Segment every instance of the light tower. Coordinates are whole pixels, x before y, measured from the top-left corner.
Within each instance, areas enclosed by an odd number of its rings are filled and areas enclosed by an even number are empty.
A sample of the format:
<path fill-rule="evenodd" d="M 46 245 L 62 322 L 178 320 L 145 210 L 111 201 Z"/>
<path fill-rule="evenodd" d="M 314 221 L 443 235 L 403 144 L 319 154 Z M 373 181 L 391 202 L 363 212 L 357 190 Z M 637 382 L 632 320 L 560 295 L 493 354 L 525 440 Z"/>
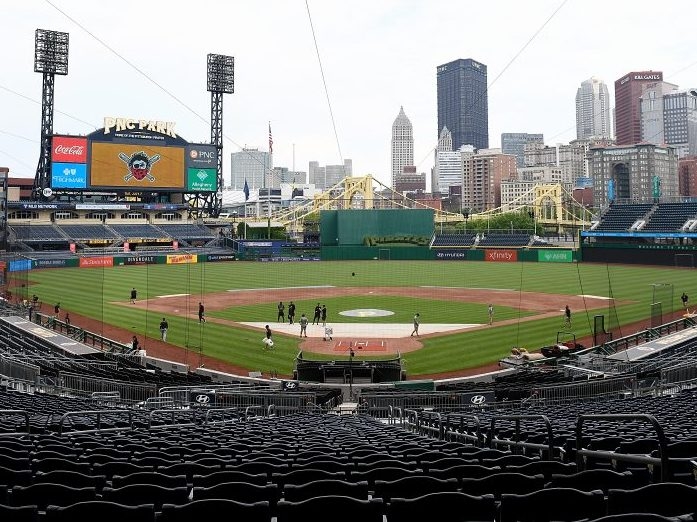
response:
<path fill-rule="evenodd" d="M 218 148 L 217 167 L 217 192 L 206 195 L 197 195 L 189 202 L 193 204 L 189 212 L 196 212 L 199 217 L 204 214 L 214 217 L 218 216 L 222 205 L 223 171 L 223 93 L 234 93 L 234 57 L 215 54 L 207 54 L 207 89 L 211 94 L 211 143 Z"/>
<path fill-rule="evenodd" d="M 37 29 L 35 35 L 34 71 L 43 75 L 42 91 L 42 106 L 40 155 L 37 167 L 33 189 L 33 198 L 38 199 L 41 195 L 50 196 L 49 178 L 51 158 L 51 139 L 53 132 L 54 94 L 55 75 L 68 75 L 68 61 L 69 37 L 68 33 L 47 30 Z"/>

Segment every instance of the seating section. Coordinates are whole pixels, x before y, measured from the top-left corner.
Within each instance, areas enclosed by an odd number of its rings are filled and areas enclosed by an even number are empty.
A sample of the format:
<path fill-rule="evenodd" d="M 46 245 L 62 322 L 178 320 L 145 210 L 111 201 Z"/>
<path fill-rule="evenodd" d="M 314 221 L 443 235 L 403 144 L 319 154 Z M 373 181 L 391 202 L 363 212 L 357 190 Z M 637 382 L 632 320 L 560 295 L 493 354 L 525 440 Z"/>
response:
<path fill-rule="evenodd" d="M 652 209 L 653 203 L 644 203 L 642 204 L 613 204 L 604 212 L 598 225 L 592 230 L 597 231 L 628 231 L 633 224 L 638 220 L 646 216 L 648 212 Z"/>
<path fill-rule="evenodd" d="M 169 237 L 165 232 L 154 226 L 149 224 L 111 224 L 110 227 L 116 234 L 126 239 L 132 238 L 149 239 L 166 239 Z"/>
<path fill-rule="evenodd" d="M 196 224 L 161 224 L 156 226 L 170 237 L 174 239 L 188 241 L 209 241 L 216 237 L 209 229 L 204 226 Z"/>
<path fill-rule="evenodd" d="M 466 234 L 436 234 L 432 243 L 432 248 L 468 248 L 474 245 L 477 238 L 477 234 Z"/>
<path fill-rule="evenodd" d="M 697 219 L 697 203 L 684 202 L 686 203 L 661 203 L 657 205 L 648 222 L 642 229 L 642 231 L 651 232 L 673 232 L 680 231 L 683 225 L 690 219 Z"/>
<path fill-rule="evenodd" d="M 516 233 L 508 234 L 502 234 L 490 233 L 480 239 L 478 245 L 480 247 L 524 247 L 530 244 L 532 236 L 528 234 L 520 234 Z"/>
<path fill-rule="evenodd" d="M 102 224 L 78 225 L 70 225 L 62 224 L 59 228 L 65 235 L 75 241 L 104 240 L 109 240 L 114 241 L 119 239 L 119 236 L 110 228 Z"/>
<path fill-rule="evenodd" d="M 467 512 L 467 520 L 483 521 L 594 520 L 607 516 L 643 512 L 669 517 L 692 515 L 697 502 L 697 487 L 673 482 L 637 484 L 631 471 L 594 470 L 574 472 L 570 464 L 429 437 L 364 415 L 299 414 L 281 417 L 254 417 L 243 421 L 219 424 L 191 424 L 150 429 L 80 433 L 27 435 L 17 438 L 0 438 L 0 484 L 5 492 L 0 502 L 0 514 L 11 520 L 33 520 L 42 515 L 48 520 L 83 520 L 87 517 L 113 519 L 117 516 L 137 520 L 217 520 L 222 515 L 248 520 L 334 520 L 417 521 L 441 512 L 439 520 L 461 520 L 447 515 Z"/>
<path fill-rule="evenodd" d="M 10 227 L 16 236 L 17 240 L 27 243 L 48 241 L 52 242 L 68 240 L 60 231 L 57 227 L 51 224 L 41 225 L 36 225 L 22 224 L 24 225 L 15 224 Z"/>

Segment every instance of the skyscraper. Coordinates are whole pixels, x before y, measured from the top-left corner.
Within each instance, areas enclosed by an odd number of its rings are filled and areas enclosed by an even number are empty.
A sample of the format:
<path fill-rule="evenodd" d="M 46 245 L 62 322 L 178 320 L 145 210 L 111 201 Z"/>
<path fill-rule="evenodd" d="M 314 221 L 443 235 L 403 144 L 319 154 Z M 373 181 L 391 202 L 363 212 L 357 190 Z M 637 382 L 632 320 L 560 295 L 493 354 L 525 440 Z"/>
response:
<path fill-rule="evenodd" d="M 395 188 L 397 179 L 403 172 L 404 166 L 414 166 L 414 147 L 413 130 L 411 122 L 404 112 L 403 107 L 400 107 L 400 111 L 392 126 L 391 157 L 391 187 Z"/>
<path fill-rule="evenodd" d="M 610 103 L 609 93 L 606 83 L 593 77 L 583 82 L 577 91 L 576 98 L 576 117 L 577 139 L 585 139 L 593 137 L 600 137 L 611 138 Z"/>
<path fill-rule="evenodd" d="M 664 124 L 665 142 L 676 148 L 678 157 L 684 157 L 688 155 L 697 155 L 697 89 L 692 88 L 687 90 L 671 92 L 664 95 L 663 107 L 664 111 Z"/>
<path fill-rule="evenodd" d="M 663 80 L 663 73 L 654 71 L 629 72 L 621 78 L 615 81 L 615 128 L 617 145 L 628 145 L 640 143 L 642 139 L 641 128 L 641 112 L 640 99 L 647 85 Z"/>
<path fill-rule="evenodd" d="M 516 164 L 519 169 L 525 166 L 524 159 L 524 155 L 525 145 L 529 143 L 543 143 L 544 141 L 543 134 L 515 133 L 501 133 L 501 149 L 503 154 L 510 154 L 516 156 Z"/>
<path fill-rule="evenodd" d="M 432 192 L 447 195 L 450 191 L 450 187 L 454 186 L 461 187 L 462 183 L 462 155 L 461 151 L 453 151 L 452 144 L 452 136 L 447 127 L 442 129 L 435 154 L 435 159 L 432 180 Z M 474 148 L 469 145 L 467 153 L 474 154 Z"/>
<path fill-rule="evenodd" d="M 641 129 L 642 142 L 652 143 L 658 145 L 662 145 L 667 143 L 664 133 L 664 96 L 669 93 L 677 90 L 677 85 L 666 82 L 657 81 L 646 84 L 639 101 L 640 105 Z"/>
<path fill-rule="evenodd" d="M 242 151 L 231 153 L 231 182 L 230 187 L 241 191 L 246 181 L 250 190 L 255 191 L 259 188 L 270 186 L 277 188 L 273 183 L 273 179 L 269 171 L 273 167 L 270 154 L 264 151 L 260 151 L 256 148 L 243 148 Z"/>
<path fill-rule="evenodd" d="M 488 124 L 487 66 L 472 59 L 459 59 L 437 67 L 437 80 L 438 134 L 446 126 L 452 134 L 453 150 L 459 150 L 462 145 L 471 145 L 478 149 L 489 148 Z"/>

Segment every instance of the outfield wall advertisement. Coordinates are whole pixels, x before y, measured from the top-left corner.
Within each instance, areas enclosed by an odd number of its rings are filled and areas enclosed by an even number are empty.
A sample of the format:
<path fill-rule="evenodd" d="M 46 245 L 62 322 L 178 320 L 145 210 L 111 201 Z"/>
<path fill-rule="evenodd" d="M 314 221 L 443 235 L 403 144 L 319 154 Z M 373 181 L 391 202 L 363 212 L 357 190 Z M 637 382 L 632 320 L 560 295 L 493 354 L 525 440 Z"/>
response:
<path fill-rule="evenodd" d="M 509 249 L 486 249 L 485 252 L 485 260 L 489 262 L 516 262 L 518 259 L 518 251 Z"/>
<path fill-rule="evenodd" d="M 566 263 L 571 263 L 573 260 L 573 254 L 571 250 L 538 250 L 538 261 L 541 262 Z"/>

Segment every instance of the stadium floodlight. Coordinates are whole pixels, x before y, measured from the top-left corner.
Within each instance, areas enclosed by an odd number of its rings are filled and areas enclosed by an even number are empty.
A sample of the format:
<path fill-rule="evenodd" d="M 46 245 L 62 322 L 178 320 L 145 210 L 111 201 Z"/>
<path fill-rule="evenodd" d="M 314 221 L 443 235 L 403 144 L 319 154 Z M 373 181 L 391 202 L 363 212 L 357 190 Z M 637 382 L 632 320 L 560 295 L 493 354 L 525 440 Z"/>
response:
<path fill-rule="evenodd" d="M 207 89 L 210 92 L 225 93 L 234 93 L 234 57 L 230 56 L 214 54 L 207 54 Z"/>
<path fill-rule="evenodd" d="M 62 75 L 68 75 L 69 33 L 40 29 L 36 29 L 35 34 L 34 72 Z"/>

